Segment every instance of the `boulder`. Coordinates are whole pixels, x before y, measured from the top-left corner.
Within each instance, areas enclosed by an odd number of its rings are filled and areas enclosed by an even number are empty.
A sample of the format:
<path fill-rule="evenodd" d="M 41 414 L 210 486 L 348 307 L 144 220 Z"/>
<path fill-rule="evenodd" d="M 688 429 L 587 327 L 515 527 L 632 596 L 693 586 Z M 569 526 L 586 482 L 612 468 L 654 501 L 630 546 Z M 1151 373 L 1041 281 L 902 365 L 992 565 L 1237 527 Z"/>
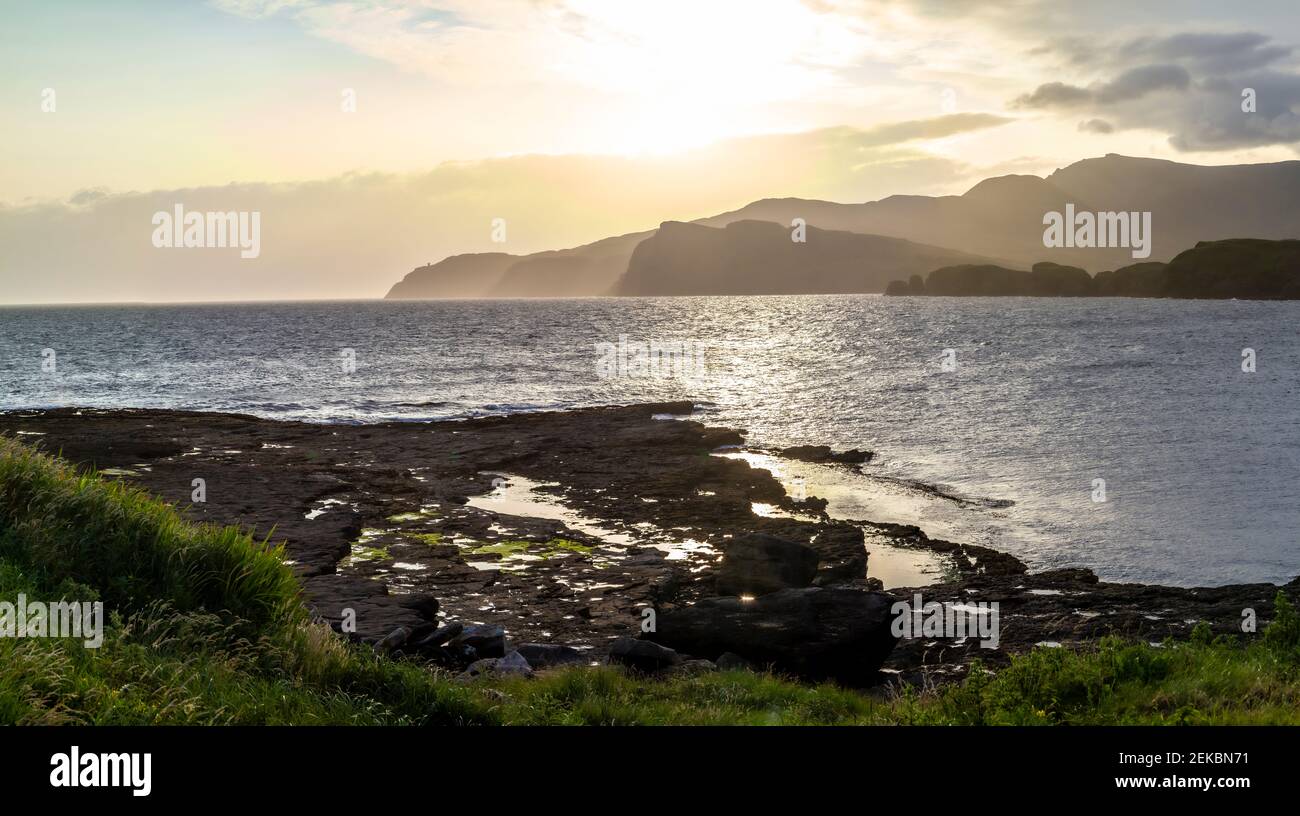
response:
<path fill-rule="evenodd" d="M 717 672 L 719 669 L 717 665 L 711 661 L 703 659 L 687 659 L 671 668 L 671 675 L 679 677 L 692 677 Z"/>
<path fill-rule="evenodd" d="M 715 662 L 718 669 L 723 671 L 742 670 L 752 671 L 754 668 L 751 663 L 739 655 L 732 652 L 724 652 L 719 656 Z"/>
<path fill-rule="evenodd" d="M 471 647 L 480 658 L 504 657 L 506 653 L 506 637 L 504 628 L 497 625 L 473 625 L 464 628 L 462 632 L 451 640 L 449 645 L 453 647 L 464 646 Z"/>
<path fill-rule="evenodd" d="M 492 668 L 493 674 L 504 675 L 531 676 L 534 670 L 527 659 L 516 650 L 510 652 L 498 659 Z"/>
<path fill-rule="evenodd" d="M 524 657 L 534 669 L 542 669 L 565 665 L 582 665 L 587 663 L 588 659 L 578 650 L 572 647 L 558 644 L 548 644 L 528 643 L 517 646 L 516 652 Z"/>
<path fill-rule="evenodd" d="M 715 579 L 715 588 L 719 595 L 760 595 L 793 587 L 805 587 L 811 584 L 816 575 L 820 557 L 814 549 L 800 543 L 761 533 L 753 533 L 733 540 L 725 545 L 723 559 Z"/>
<path fill-rule="evenodd" d="M 640 640 L 628 637 L 620 637 L 612 643 L 607 661 L 612 664 L 623 665 L 641 672 L 653 673 L 679 664 L 683 659 L 673 650 L 647 640 Z"/>
<path fill-rule="evenodd" d="M 834 452 L 829 446 L 821 445 L 802 445 L 785 448 L 780 451 L 780 455 L 787 458 L 817 463 L 826 462 L 832 462 L 844 464 L 860 464 L 868 462 L 874 457 L 874 452 L 860 450 L 856 448 L 841 452 Z"/>
<path fill-rule="evenodd" d="M 454 622 L 436 629 L 423 638 L 414 642 L 414 647 L 423 650 L 431 649 L 443 646 L 461 634 L 464 629 L 462 623 Z"/>
<path fill-rule="evenodd" d="M 705 599 L 690 606 L 658 611 L 656 638 L 662 645 L 690 654 L 713 658 L 730 651 L 755 664 L 766 665 L 811 680 L 833 679 L 849 685 L 868 685 L 876 681 L 878 669 L 897 643 L 891 631 L 893 597 L 884 593 L 841 588 L 812 587 L 782 590 L 749 600 L 731 597 Z"/>
<path fill-rule="evenodd" d="M 375 646 L 376 650 L 382 652 L 389 652 L 403 645 L 408 638 L 411 632 L 409 628 L 403 626 L 399 626 L 378 642 Z"/>
<path fill-rule="evenodd" d="M 484 658 L 471 663 L 457 679 L 464 680 L 469 680 L 486 675 L 531 677 L 533 673 L 532 668 L 526 659 L 516 651 L 512 651 L 502 657 L 496 658 Z"/>

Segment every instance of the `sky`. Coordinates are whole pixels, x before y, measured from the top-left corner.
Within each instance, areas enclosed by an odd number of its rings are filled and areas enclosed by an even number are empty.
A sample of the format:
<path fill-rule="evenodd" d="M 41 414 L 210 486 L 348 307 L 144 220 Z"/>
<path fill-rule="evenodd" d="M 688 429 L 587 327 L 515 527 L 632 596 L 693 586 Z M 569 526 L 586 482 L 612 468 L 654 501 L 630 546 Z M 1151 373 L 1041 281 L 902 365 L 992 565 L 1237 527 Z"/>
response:
<path fill-rule="evenodd" d="M 1114 153 L 1214 164 L 1294 160 L 1300 140 L 1300 20 L 1290 2 L 939 2 L 935 0 L 658 0 L 652 3 L 617 0 L 58 0 L 1 0 L 0 13 L 0 303 L 376 297 L 416 265 L 469 250 L 531 253 L 733 209 L 762 197 L 795 196 L 853 202 L 896 194 L 959 194 L 982 178 L 1009 173 L 1044 174 L 1082 158 Z M 262 252 L 254 260 L 214 249 L 187 253 L 153 247 L 151 217 L 180 203 L 187 210 L 260 211 Z M 1257 94 L 1257 112 L 1243 115 L 1239 95 L 1249 86 Z M 492 241 L 494 218 L 507 225 L 504 242 Z"/>

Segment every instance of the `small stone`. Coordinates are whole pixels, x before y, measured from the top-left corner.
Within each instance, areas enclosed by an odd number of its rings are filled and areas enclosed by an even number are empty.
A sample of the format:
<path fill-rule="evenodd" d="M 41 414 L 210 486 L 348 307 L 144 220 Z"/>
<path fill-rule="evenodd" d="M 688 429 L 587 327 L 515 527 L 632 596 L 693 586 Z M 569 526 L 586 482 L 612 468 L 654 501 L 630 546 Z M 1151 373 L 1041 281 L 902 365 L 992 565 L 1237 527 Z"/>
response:
<path fill-rule="evenodd" d="M 403 626 L 399 626 L 382 639 L 375 645 L 375 649 L 380 652 L 389 652 L 404 644 L 408 638 L 411 630 Z"/>
<path fill-rule="evenodd" d="M 565 665 L 581 665 L 589 662 L 583 653 L 572 647 L 559 644 L 548 644 L 528 643 L 519 645 L 516 650 L 518 654 L 522 655 L 534 669 L 543 669 Z"/>
<path fill-rule="evenodd" d="M 725 652 L 717 658 L 716 663 L 717 669 L 725 671 L 740 670 L 753 671 L 753 665 L 741 656 L 732 652 Z"/>
<path fill-rule="evenodd" d="M 652 673 L 679 664 L 682 658 L 673 650 L 647 640 L 640 640 L 627 637 L 620 637 L 611 644 L 608 661 L 612 664 L 623 665 L 638 671 Z"/>

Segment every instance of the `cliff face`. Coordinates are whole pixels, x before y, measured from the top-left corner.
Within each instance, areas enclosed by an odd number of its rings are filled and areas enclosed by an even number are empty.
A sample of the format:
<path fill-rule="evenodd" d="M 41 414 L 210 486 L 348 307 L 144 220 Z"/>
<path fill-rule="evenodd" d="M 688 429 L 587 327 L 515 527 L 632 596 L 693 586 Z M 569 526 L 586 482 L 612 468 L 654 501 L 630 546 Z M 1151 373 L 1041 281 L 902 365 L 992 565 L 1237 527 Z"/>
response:
<path fill-rule="evenodd" d="M 1195 247 L 1179 254 L 1170 263 L 1149 262 L 1129 265 L 1091 277 L 1082 269 L 1038 262 L 1029 273 L 992 265 L 955 265 L 934 270 L 921 286 L 899 280 L 890 283 L 886 295 L 985 296 L 1090 296 L 1243 299 L 1300 299 L 1300 240 L 1231 239 L 1199 242 Z"/>
<path fill-rule="evenodd" d="M 498 283 L 508 268 L 519 260 L 519 256 L 502 253 L 478 253 L 452 256 L 437 263 L 417 268 L 392 287 L 385 298 L 393 299 L 471 298 L 484 296 L 487 291 Z"/>
<path fill-rule="evenodd" d="M 573 249 L 543 252 L 525 256 L 509 267 L 501 278 L 486 294 L 492 297 L 572 297 L 609 295 L 626 270 L 635 246 L 654 233 L 648 231 L 605 239 Z"/>
<path fill-rule="evenodd" d="M 763 221 L 739 221 L 720 229 L 677 222 L 665 222 L 654 236 L 641 242 L 634 251 L 626 272 L 613 292 L 620 295 L 722 295 L 866 293 L 882 292 L 891 278 L 921 273 L 937 265 L 983 260 L 970 254 L 898 239 L 806 227 L 802 242 L 792 240 L 793 227 Z"/>
<path fill-rule="evenodd" d="M 572 297 L 610 294 L 613 286 L 626 269 L 634 247 L 652 232 L 642 232 L 609 238 L 572 249 L 540 252 L 522 256 L 502 253 L 477 253 L 452 256 L 438 263 L 417 268 L 388 292 L 386 299 L 478 298 L 507 297 Z"/>

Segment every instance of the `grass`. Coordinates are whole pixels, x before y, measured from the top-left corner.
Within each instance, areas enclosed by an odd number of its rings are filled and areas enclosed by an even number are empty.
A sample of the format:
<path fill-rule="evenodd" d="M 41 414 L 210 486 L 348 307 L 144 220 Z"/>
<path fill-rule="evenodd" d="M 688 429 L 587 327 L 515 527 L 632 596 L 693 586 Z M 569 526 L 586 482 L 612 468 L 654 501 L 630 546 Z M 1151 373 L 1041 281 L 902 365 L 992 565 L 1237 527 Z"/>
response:
<path fill-rule="evenodd" d="M 345 642 L 308 618 L 281 550 L 236 529 L 191 524 L 171 508 L 128 486 L 83 473 L 9 439 L 0 438 L 0 600 L 103 601 L 107 619 L 103 645 L 93 650 L 77 639 L 0 638 L 0 723 L 175 724 L 918 724 L 1300 723 L 1300 617 L 1280 592 L 1274 622 L 1248 643 L 1198 632 L 1191 641 L 1154 646 L 1108 638 L 1089 650 L 1041 649 L 1019 656 L 996 675 L 976 666 L 964 681 L 933 690 L 880 690 L 865 694 L 828 685 L 799 684 L 771 674 L 736 671 L 651 680 L 608 668 L 570 668 L 525 679 L 485 680 L 467 685 L 413 663 L 392 661 Z M 549 541 L 550 550 L 569 549 Z"/>
<path fill-rule="evenodd" d="M 416 666 L 384 660 L 342 642 L 324 626 L 310 621 L 301 603 L 298 584 L 282 562 L 283 552 L 238 530 L 188 523 L 169 507 L 128 486 L 82 473 L 8 439 L 0 439 L 0 598 L 12 602 L 21 592 L 31 600 L 103 601 L 108 620 L 102 646 L 92 650 L 76 639 L 0 638 L 0 723 L 186 724 L 237 723 L 489 723 L 497 720 L 474 692 Z"/>
<path fill-rule="evenodd" d="M 570 552 L 590 555 L 594 548 L 569 539 L 559 538 L 552 538 L 545 542 L 534 542 L 523 540 L 508 540 L 497 543 L 483 545 L 470 549 L 469 553 L 478 555 L 495 554 L 507 558 L 525 554 L 534 550 L 539 551 L 539 557 L 544 560 L 558 553 Z"/>

